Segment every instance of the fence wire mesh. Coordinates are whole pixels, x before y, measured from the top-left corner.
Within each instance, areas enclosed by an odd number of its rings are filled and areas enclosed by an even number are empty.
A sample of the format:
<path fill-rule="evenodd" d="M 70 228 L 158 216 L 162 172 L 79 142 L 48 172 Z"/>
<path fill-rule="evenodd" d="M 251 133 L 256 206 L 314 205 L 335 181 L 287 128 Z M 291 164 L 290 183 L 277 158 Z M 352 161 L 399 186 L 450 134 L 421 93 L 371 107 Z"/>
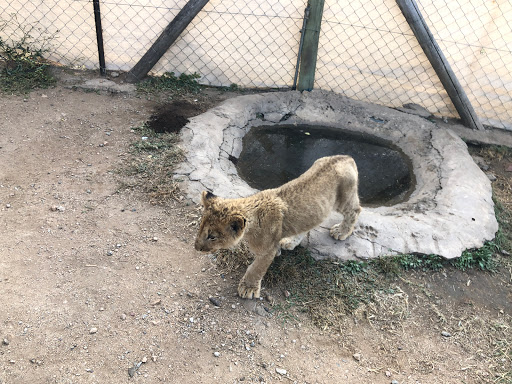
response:
<path fill-rule="evenodd" d="M 359 0 L 347 1 L 325 0 L 319 43 L 315 88 L 334 91 L 354 98 L 397 108 L 407 103 L 419 104 L 438 116 L 457 117 L 457 113 L 437 76 L 394 0 Z M 207 85 L 267 88 L 290 88 L 295 74 L 302 22 L 307 0 L 210 0 L 152 70 L 150 74 L 159 75 L 167 72 L 201 75 L 200 82 Z M 512 3 L 508 1 L 466 0 L 439 2 L 432 0 L 417 0 L 418 5 L 432 33 L 466 92 L 482 123 L 512 130 L 512 23 Z M 46 49 L 46 57 L 55 63 L 76 68 L 98 69 L 98 51 L 92 0 L 0 0 L 0 38 L 4 41 L 18 41 L 29 34 L 31 44 Z M 108 71 L 127 71 L 135 65 L 168 24 L 186 4 L 188 0 L 100 0 L 101 17 L 106 65 Z"/>

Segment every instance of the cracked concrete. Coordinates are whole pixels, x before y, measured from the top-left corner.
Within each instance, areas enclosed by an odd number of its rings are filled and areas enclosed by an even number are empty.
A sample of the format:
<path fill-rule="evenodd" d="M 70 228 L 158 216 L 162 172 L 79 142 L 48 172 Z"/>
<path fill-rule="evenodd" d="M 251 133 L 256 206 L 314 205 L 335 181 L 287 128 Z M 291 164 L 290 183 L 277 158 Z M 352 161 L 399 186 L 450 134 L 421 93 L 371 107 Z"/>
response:
<path fill-rule="evenodd" d="M 371 134 L 390 141 L 399 146 L 412 162 L 417 186 L 407 201 L 390 207 L 364 208 L 353 235 L 344 241 L 336 241 L 329 236 L 328 228 L 343 218 L 334 212 L 321 226 L 312 230 L 303 242 L 317 258 L 352 259 L 365 259 L 403 253 L 437 254 L 447 258 L 459 257 L 465 249 L 481 247 L 485 241 L 493 239 L 498 228 L 494 213 L 490 181 L 473 161 L 468 153 L 466 145 L 448 125 L 435 123 L 415 115 L 372 104 L 352 100 L 337 94 L 320 91 L 306 93 L 294 92 L 271 93 L 243 96 L 228 100 L 219 106 L 191 120 L 182 131 L 182 144 L 187 159 L 176 169 L 176 178 L 182 181 L 182 187 L 191 199 L 198 203 L 202 190 L 208 189 L 220 196 L 230 198 L 246 196 L 257 192 L 238 177 L 236 167 L 230 159 L 238 157 L 242 149 L 242 139 L 251 127 L 269 124 L 313 124 L 342 128 Z"/>

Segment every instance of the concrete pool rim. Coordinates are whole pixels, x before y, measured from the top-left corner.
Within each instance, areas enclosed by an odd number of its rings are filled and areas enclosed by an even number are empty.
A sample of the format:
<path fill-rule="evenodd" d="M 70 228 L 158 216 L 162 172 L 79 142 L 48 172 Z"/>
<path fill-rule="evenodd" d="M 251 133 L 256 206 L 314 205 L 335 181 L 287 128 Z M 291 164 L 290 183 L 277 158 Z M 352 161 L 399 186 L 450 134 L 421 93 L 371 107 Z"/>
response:
<path fill-rule="evenodd" d="M 407 201 L 388 207 L 367 208 L 363 210 L 353 235 L 341 243 L 329 237 L 327 228 L 341 216 L 334 214 L 318 228 L 311 231 L 304 243 L 316 258 L 349 259 L 366 259 L 389 255 L 405 253 L 436 254 L 448 258 L 458 257 L 466 249 L 481 247 L 485 241 L 493 239 L 498 227 L 495 215 L 490 181 L 472 160 L 463 141 L 452 131 L 420 117 L 378 105 L 353 100 L 338 94 L 322 91 L 303 92 L 289 91 L 241 96 L 231 99 L 193 119 L 182 129 L 181 136 L 185 159 L 175 171 L 175 178 L 181 181 L 181 187 L 193 201 L 198 202 L 201 191 L 207 189 L 222 197 L 243 197 L 257 192 L 239 177 L 231 159 L 239 157 L 242 147 L 242 138 L 252 126 L 270 124 L 315 124 L 352 130 L 369 134 L 388 140 L 399 146 L 412 162 L 417 185 Z"/>

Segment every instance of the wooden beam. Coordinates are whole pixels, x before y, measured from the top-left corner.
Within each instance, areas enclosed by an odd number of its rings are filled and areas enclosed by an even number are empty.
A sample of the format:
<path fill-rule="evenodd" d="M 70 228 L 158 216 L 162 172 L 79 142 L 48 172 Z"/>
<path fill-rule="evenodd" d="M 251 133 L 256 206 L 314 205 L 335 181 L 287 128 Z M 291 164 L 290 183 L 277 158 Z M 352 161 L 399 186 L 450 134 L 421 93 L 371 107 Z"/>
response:
<path fill-rule="evenodd" d="M 298 86 L 298 91 L 309 91 L 313 89 L 317 58 L 319 38 L 324 5 L 324 0 L 309 0 L 308 5 L 309 9 L 309 13 L 305 29 L 302 51 L 300 59 L 300 68 Z"/>
<path fill-rule="evenodd" d="M 477 116 L 469 100 L 442 51 L 435 40 L 419 10 L 418 6 L 414 0 L 396 0 L 396 1 L 418 41 L 444 87 L 461 118 L 463 124 L 473 129 L 484 129 Z"/>
<path fill-rule="evenodd" d="M 133 83 L 139 81 L 147 75 L 147 74 L 175 41 L 195 17 L 210 0 L 189 0 L 188 2 L 168 25 L 146 53 L 132 69 L 128 73 L 125 81 Z"/>

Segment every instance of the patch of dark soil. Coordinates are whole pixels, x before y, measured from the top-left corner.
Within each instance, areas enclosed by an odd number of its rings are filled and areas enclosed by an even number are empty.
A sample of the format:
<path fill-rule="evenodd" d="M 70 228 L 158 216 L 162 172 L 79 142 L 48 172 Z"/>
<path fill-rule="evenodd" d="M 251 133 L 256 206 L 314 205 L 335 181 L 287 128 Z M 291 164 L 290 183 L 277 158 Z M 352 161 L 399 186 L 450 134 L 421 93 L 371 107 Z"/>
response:
<path fill-rule="evenodd" d="M 483 308 L 493 311 L 503 311 L 509 315 L 512 315 L 512 309 L 509 304 L 512 298 L 510 288 L 509 277 L 510 279 L 509 271 L 504 267 L 494 273 L 480 271 L 473 269 L 467 271 L 463 271 L 449 267 L 437 273 L 428 272 L 413 272 L 407 278 L 423 286 L 440 300 L 448 302 L 451 305 L 470 305 L 479 308 Z"/>
<path fill-rule="evenodd" d="M 189 122 L 188 118 L 191 117 L 196 116 L 204 112 L 200 105 L 183 100 L 179 100 L 168 104 L 161 105 L 156 108 L 155 113 L 150 118 L 147 123 L 148 127 L 157 133 L 176 133 L 180 132 L 181 128 Z"/>

